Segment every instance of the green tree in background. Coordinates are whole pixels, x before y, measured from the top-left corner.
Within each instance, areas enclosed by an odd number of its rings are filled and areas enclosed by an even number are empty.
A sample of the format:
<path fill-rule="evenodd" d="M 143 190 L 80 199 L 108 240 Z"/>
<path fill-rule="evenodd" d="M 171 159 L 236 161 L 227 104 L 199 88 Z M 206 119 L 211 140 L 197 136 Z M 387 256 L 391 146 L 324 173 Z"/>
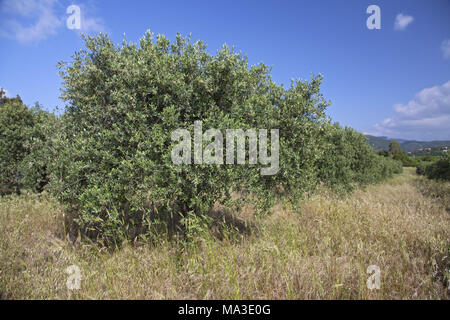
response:
<path fill-rule="evenodd" d="M 49 180 L 49 165 L 53 157 L 55 157 L 55 149 L 52 145 L 53 141 L 51 137 L 58 134 L 57 125 L 57 119 L 55 115 L 41 109 L 38 103 L 31 109 L 24 105 L 20 97 L 11 98 L 5 97 L 5 93 L 2 88 L 0 91 L 0 194 L 7 194 L 13 192 L 19 193 L 21 188 L 27 188 L 40 193 Z"/>
<path fill-rule="evenodd" d="M 351 191 L 357 186 L 363 186 L 370 183 L 378 182 L 390 176 L 394 173 L 400 173 L 402 169 L 400 162 L 374 153 L 373 150 L 367 142 L 367 138 L 363 134 L 356 132 L 353 128 L 347 127 L 343 128 L 337 123 L 327 127 L 323 154 L 317 163 L 317 170 L 319 180 L 328 187 L 337 191 Z"/>
<path fill-rule="evenodd" d="M 2 89 L 0 98 L 1 102 L 0 107 L 0 194 L 5 194 L 13 192 L 19 193 L 20 189 L 20 180 L 22 176 L 22 172 L 20 166 L 21 162 L 29 151 L 28 142 L 30 137 L 29 130 L 33 125 L 33 117 L 32 113 L 22 102 L 19 96 L 10 99 L 4 96 L 4 92 Z"/>
<path fill-rule="evenodd" d="M 389 152 L 394 156 L 402 153 L 402 150 L 400 144 L 396 141 L 394 140 L 390 142 L 389 147 Z"/>
<path fill-rule="evenodd" d="M 414 159 L 413 159 L 403 152 L 400 145 L 397 141 L 396 142 L 395 140 L 390 143 L 389 148 L 389 152 L 392 156 L 394 160 L 396 160 L 401 161 L 402 165 L 406 167 L 414 167 L 419 163 Z"/>
<path fill-rule="evenodd" d="M 22 104 L 23 103 L 19 95 L 18 95 L 14 98 L 10 98 L 6 96 L 6 93 L 4 89 L 2 88 L 0 88 L 0 105 L 4 104 L 8 102 L 12 103 L 13 102 L 17 102 Z"/>
<path fill-rule="evenodd" d="M 438 160 L 427 165 L 425 164 L 417 166 L 416 172 L 419 174 L 423 174 L 430 179 L 450 181 L 450 155 L 446 154 L 439 158 Z"/>
<path fill-rule="evenodd" d="M 60 132 L 59 126 L 60 122 L 54 114 L 46 111 L 37 103 L 30 110 L 33 115 L 33 126 L 28 128 L 28 138 L 26 144 L 27 153 L 21 163 L 21 167 L 23 178 L 21 182 L 24 188 L 30 189 L 36 192 L 42 192 L 49 181 L 50 177 L 50 164 L 57 155 L 56 144 L 56 139 Z"/>

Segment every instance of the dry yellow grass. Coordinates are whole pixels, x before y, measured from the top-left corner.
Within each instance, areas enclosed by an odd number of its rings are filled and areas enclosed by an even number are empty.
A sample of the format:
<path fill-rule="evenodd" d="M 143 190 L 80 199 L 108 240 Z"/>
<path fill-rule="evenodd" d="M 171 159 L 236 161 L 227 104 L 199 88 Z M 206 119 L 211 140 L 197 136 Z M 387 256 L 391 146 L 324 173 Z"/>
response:
<path fill-rule="evenodd" d="M 450 263 L 450 216 L 448 204 L 450 196 L 450 184 L 433 182 L 417 176 L 408 168 L 404 173 L 385 183 L 358 190 L 346 198 L 339 198 L 326 193 L 316 194 L 301 203 L 299 210 L 287 209 L 278 203 L 271 216 L 253 219 L 244 214 L 241 219 L 251 219 L 258 231 L 247 235 L 229 229 L 226 237 L 219 239 L 206 233 L 190 244 L 162 239 L 157 245 L 139 244 L 125 244 L 121 249 L 109 250 L 81 241 L 73 244 L 64 240 L 62 210 L 58 203 L 47 196 L 28 195 L 0 198 L 0 297 L 6 299 L 241 299 L 449 299 L 448 283 Z M 81 290 L 68 290 L 66 267 L 77 264 L 81 271 Z M 370 275 L 366 272 L 368 265 L 378 265 L 381 271 L 381 289 L 369 290 L 365 284 Z"/>

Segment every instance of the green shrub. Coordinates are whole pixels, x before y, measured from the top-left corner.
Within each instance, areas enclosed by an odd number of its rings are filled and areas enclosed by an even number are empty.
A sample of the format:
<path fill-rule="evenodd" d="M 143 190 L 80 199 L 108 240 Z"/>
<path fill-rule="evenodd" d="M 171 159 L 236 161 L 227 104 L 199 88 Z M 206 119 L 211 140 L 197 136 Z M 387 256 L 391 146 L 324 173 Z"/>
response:
<path fill-rule="evenodd" d="M 418 161 L 410 157 L 402 151 L 400 144 L 396 141 L 391 141 L 391 142 L 389 146 L 389 150 L 388 154 L 392 156 L 394 160 L 400 161 L 404 167 L 413 167 L 417 166 L 418 162 Z"/>
<path fill-rule="evenodd" d="M 424 173 L 427 177 L 431 179 L 442 180 L 450 181 L 450 157 L 449 155 L 445 155 L 439 160 L 425 167 Z"/>
<path fill-rule="evenodd" d="M 285 196 L 294 202 L 307 191 L 312 191 L 319 181 L 335 190 L 351 191 L 355 185 L 364 185 L 382 180 L 402 171 L 402 162 L 375 154 L 362 135 L 350 128 L 342 128 L 337 124 L 331 125 L 325 116 L 326 102 L 320 92 L 321 76 L 314 77 L 309 81 L 293 81 L 288 89 L 274 83 L 270 76 L 268 67 L 263 64 L 250 67 L 246 58 L 224 46 L 213 56 L 207 53 L 202 42 L 192 43 L 178 34 L 173 44 L 160 34 L 155 41 L 149 31 L 138 45 L 124 42 L 120 47 L 114 45 L 106 35 L 85 38 L 86 49 L 76 53 L 70 63 L 59 63 L 63 83 L 62 98 L 69 103 L 60 121 L 49 115 L 37 112 L 43 136 L 29 145 L 36 147 L 24 163 L 32 159 L 37 163 L 30 172 L 31 182 L 46 182 L 51 172 L 50 189 L 65 205 L 85 235 L 115 242 L 164 228 L 178 226 L 193 234 L 198 221 L 203 228 L 207 220 L 205 214 L 212 209 L 215 203 L 231 204 L 231 192 L 236 192 L 243 198 L 251 199 L 258 212 L 266 210 L 277 196 Z M 171 152 L 174 144 L 171 137 L 176 129 L 187 129 L 193 137 L 194 122 L 198 120 L 202 121 L 204 131 L 211 128 L 221 129 L 224 135 L 226 129 L 280 129 L 279 172 L 274 175 L 261 175 L 261 164 L 231 165 L 176 165 L 172 163 Z M 44 154 L 51 154 L 52 161 L 45 163 Z"/>
<path fill-rule="evenodd" d="M 231 191 L 255 194 L 255 205 L 265 209 L 275 193 L 281 190 L 286 193 L 299 195 L 315 185 L 315 162 L 319 155 L 323 132 L 324 112 L 327 105 L 319 91 L 321 77 L 314 78 L 309 82 L 296 81 L 286 90 L 272 81 L 265 64 L 249 67 L 246 57 L 232 52 L 225 45 L 214 57 L 207 53 L 202 42 L 192 43 L 178 35 L 175 42 L 171 43 L 163 36 L 158 36 L 155 42 L 149 31 L 138 45 L 125 42 L 118 48 L 104 35 L 85 38 L 87 49 L 76 53 L 71 64 L 60 63 L 64 89 L 62 96 L 68 103 L 57 148 L 59 152 L 52 164 L 52 189 L 76 216 L 81 229 L 89 235 L 113 241 L 132 237 L 140 232 L 145 232 L 161 219 L 170 222 L 193 214 L 201 215 L 210 210 L 216 202 L 228 202 Z M 221 129 L 248 128 L 280 129 L 280 165 L 278 174 L 271 176 L 260 176 L 260 165 L 174 165 L 171 160 L 171 132 L 184 127 L 192 133 L 195 120 L 202 120 L 204 130 L 211 128 Z"/>
<path fill-rule="evenodd" d="M 378 163 L 380 168 L 377 172 L 379 173 L 377 177 L 377 181 L 379 181 L 383 180 L 392 176 L 392 174 L 397 174 L 402 173 L 403 169 L 402 162 L 389 157 L 382 157 L 377 159 L 379 160 L 375 163 Z"/>
<path fill-rule="evenodd" d="M 28 142 L 30 138 L 30 129 L 33 125 L 33 113 L 23 104 L 20 99 L 4 100 L 0 106 L 0 195 L 7 194 L 13 192 L 19 193 L 21 185 L 20 182 L 22 175 L 20 164 L 29 151 Z"/>
<path fill-rule="evenodd" d="M 58 121 L 55 115 L 44 110 L 42 110 L 38 103 L 32 108 L 30 110 L 33 115 L 33 126 L 29 128 L 29 138 L 26 143 L 27 153 L 21 163 L 21 168 L 23 177 L 21 183 L 24 187 L 32 190 L 36 192 L 42 192 L 45 186 L 48 184 L 50 176 L 50 163 L 56 156 L 55 142 L 54 140 L 57 135 L 59 130 L 58 125 Z"/>
<path fill-rule="evenodd" d="M 432 163 L 431 162 L 421 161 L 417 164 L 416 169 L 416 173 L 419 175 L 423 175 L 425 174 L 425 170 L 428 165 Z"/>
<path fill-rule="evenodd" d="M 395 160 L 402 162 L 402 165 L 406 167 L 414 167 L 418 165 L 418 161 L 410 157 L 404 153 L 402 152 L 399 153 L 394 155 L 393 158 Z"/>
<path fill-rule="evenodd" d="M 55 156 L 54 148 L 51 147 L 51 136 L 56 135 L 58 131 L 56 127 L 56 117 L 52 114 L 41 109 L 37 102 L 34 108 L 29 109 L 22 101 L 18 95 L 16 98 L 8 98 L 4 96 L 4 91 L 0 89 L 0 194 L 7 194 L 13 192 L 19 193 L 21 188 L 28 188 L 40 193 L 49 180 L 48 168 L 51 161 Z"/>
<path fill-rule="evenodd" d="M 392 176 L 393 173 L 400 173 L 402 170 L 401 162 L 374 153 L 365 136 L 348 127 L 342 128 L 337 124 L 326 127 L 326 141 L 324 145 L 324 151 L 317 163 L 318 180 L 330 188 L 337 191 L 351 191 L 355 186 L 378 182 Z"/>
<path fill-rule="evenodd" d="M 439 156 L 429 155 L 419 155 L 415 157 L 417 160 L 422 161 L 427 163 L 431 163 L 440 159 L 440 157 Z"/>
<path fill-rule="evenodd" d="M 69 103 L 61 119 L 37 106 L 29 110 L 18 98 L 0 98 L 0 133 L 0 185 L 2 194 L 25 187 L 39 193 L 46 185 L 66 205 L 69 215 L 87 236 L 115 242 L 163 229 L 173 232 L 176 226 L 186 232 L 189 239 L 208 227 L 208 219 L 205 215 L 217 202 L 228 205 L 232 204 L 231 193 L 235 192 L 241 196 L 234 204 L 243 199 L 251 199 L 258 213 L 267 210 L 277 196 L 284 196 L 294 202 L 306 192 L 313 191 L 319 182 L 336 191 L 351 191 L 354 187 L 378 182 L 402 171 L 402 166 L 409 158 L 401 152 L 399 145 L 392 144 L 390 154 L 376 155 L 363 135 L 350 128 L 331 125 L 324 112 L 328 104 L 320 92 L 321 76 L 314 77 L 309 81 L 293 81 L 287 90 L 273 82 L 266 65 L 249 66 L 246 58 L 224 46 L 212 57 L 201 42 L 192 43 L 178 34 L 173 44 L 160 34 L 155 41 L 148 31 L 138 45 L 124 42 L 121 47 L 114 45 L 106 35 L 85 38 L 86 49 L 76 52 L 71 63 L 59 63 L 63 80 L 62 98 Z M 221 130 L 225 139 L 225 129 L 279 129 L 279 167 L 276 175 L 262 175 L 260 169 L 265 166 L 260 164 L 230 165 L 187 164 L 175 165 L 170 158 L 173 146 L 172 133 L 178 129 L 187 129 L 193 138 L 194 121 L 202 120 L 203 132 L 212 128 Z M 269 142 L 269 152 L 275 151 Z M 223 144 L 226 153 L 226 139 Z"/>

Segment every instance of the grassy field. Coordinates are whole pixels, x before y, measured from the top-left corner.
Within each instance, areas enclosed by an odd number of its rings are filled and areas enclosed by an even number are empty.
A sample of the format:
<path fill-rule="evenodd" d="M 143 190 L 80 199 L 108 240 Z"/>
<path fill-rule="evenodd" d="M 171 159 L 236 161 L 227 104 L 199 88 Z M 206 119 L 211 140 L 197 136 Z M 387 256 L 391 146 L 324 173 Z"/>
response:
<path fill-rule="evenodd" d="M 152 244 L 125 244 L 119 249 L 111 250 L 80 240 L 70 241 L 65 237 L 63 211 L 58 203 L 45 194 L 4 197 L 0 199 L 0 298 L 5 299 L 448 299 L 450 295 L 448 288 L 450 260 L 450 183 L 434 182 L 415 175 L 414 169 L 405 168 L 404 173 L 382 184 L 358 190 L 343 199 L 324 192 L 305 199 L 296 210 L 277 204 L 272 215 L 254 219 L 251 208 L 244 208 L 239 216 L 215 214 L 217 220 L 226 217 L 226 228 L 200 232 L 198 237 L 190 241 L 160 239 Z M 69 275 L 65 269 L 73 264 L 81 269 L 81 289 L 69 290 L 66 285 Z M 370 274 L 366 272 L 369 265 L 378 265 L 381 272 L 381 289 L 368 290 L 366 282 Z"/>

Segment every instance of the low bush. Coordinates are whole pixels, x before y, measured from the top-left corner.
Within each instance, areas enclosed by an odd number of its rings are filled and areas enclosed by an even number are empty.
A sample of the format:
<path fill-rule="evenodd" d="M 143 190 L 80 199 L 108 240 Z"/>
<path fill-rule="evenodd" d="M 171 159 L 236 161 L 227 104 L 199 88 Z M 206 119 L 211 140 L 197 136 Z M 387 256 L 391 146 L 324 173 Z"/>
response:
<path fill-rule="evenodd" d="M 446 155 L 441 158 L 441 159 L 426 166 L 424 170 L 424 174 L 429 178 L 431 179 L 442 180 L 450 181 L 450 156 Z"/>
<path fill-rule="evenodd" d="M 416 173 L 419 175 L 423 175 L 425 174 L 425 170 L 428 165 L 432 163 L 432 162 L 421 161 L 417 164 L 416 169 Z"/>
<path fill-rule="evenodd" d="M 399 153 L 394 155 L 393 158 L 393 159 L 401 162 L 404 167 L 414 167 L 418 165 L 418 161 L 410 157 L 404 153 L 402 152 Z"/>

